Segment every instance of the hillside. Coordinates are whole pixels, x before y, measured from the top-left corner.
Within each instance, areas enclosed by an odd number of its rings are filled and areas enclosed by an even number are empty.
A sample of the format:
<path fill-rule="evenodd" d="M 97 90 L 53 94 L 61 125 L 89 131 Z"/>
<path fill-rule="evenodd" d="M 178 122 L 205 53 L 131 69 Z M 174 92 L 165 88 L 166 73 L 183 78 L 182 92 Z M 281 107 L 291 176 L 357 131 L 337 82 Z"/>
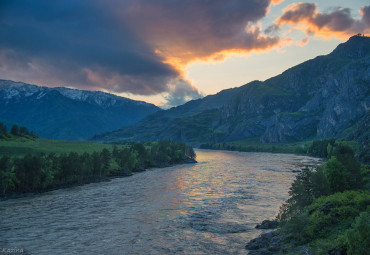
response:
<path fill-rule="evenodd" d="M 129 99 L 98 91 L 85 91 L 60 87 L 56 88 L 41 87 L 20 82 L 16 82 L 4 80 L 0 80 L 0 121 L 7 125 L 14 124 L 28 127 L 33 130 L 41 137 L 55 139 L 80 140 L 90 137 L 97 133 L 111 131 L 126 125 L 132 124 L 147 116 L 149 114 L 160 110 L 157 106 L 143 102 Z"/>
<path fill-rule="evenodd" d="M 370 110 L 370 37 L 353 36 L 345 43 L 341 44 L 331 53 L 325 56 L 320 56 L 289 69 L 281 74 L 263 82 L 255 81 L 235 89 L 223 91 L 215 95 L 196 100 L 179 107 L 153 114 L 133 125 L 111 132 L 95 136 L 93 140 L 110 141 L 121 141 L 158 140 L 165 139 L 186 142 L 196 144 L 207 142 L 237 141 L 245 139 L 256 138 L 265 143 L 275 143 L 299 141 L 315 138 L 330 137 L 342 137 L 345 130 L 355 125 Z M 211 98 L 215 98 L 214 105 L 206 102 Z M 208 107 L 199 108 L 192 105 L 203 105 Z M 361 138 L 361 133 L 356 135 Z"/>

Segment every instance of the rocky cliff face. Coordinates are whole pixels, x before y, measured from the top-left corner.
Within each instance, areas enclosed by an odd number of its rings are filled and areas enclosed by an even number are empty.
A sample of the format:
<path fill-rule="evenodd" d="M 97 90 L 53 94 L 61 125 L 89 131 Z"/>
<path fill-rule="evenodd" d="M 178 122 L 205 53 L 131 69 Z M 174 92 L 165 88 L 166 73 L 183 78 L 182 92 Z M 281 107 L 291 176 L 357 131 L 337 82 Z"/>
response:
<path fill-rule="evenodd" d="M 96 133 L 110 131 L 135 122 L 160 109 L 154 105 L 139 101 L 136 101 L 106 93 L 98 91 L 88 91 L 78 90 L 60 87 L 56 88 L 41 87 L 20 82 L 16 82 L 4 80 L 0 80 L 0 121 L 9 125 L 16 124 L 25 126 L 35 131 L 39 136 L 49 138 L 75 140 L 87 139 Z"/>
<path fill-rule="evenodd" d="M 186 116 L 173 115 L 169 118 L 162 119 L 166 112 L 157 113 L 155 119 L 150 116 L 134 126 L 122 129 L 109 134 L 103 134 L 98 138 L 104 140 L 141 140 L 145 139 L 154 140 L 164 137 L 171 140 L 180 140 L 191 143 L 202 142 L 209 142 L 232 141 L 258 137 L 261 141 L 270 143 L 281 142 L 298 141 L 316 137 L 340 137 L 344 130 L 352 126 L 369 112 L 370 102 L 370 37 L 353 36 L 347 42 L 340 45 L 329 55 L 317 57 L 292 68 L 277 76 L 263 82 L 255 81 L 234 90 L 227 100 L 223 100 L 221 106 L 202 112 L 197 111 L 191 115 L 189 110 Z M 151 128 L 160 126 L 161 128 Z"/>
<path fill-rule="evenodd" d="M 222 109 L 222 121 L 230 131 L 229 140 L 242 139 L 255 136 L 261 136 L 261 142 L 284 142 L 302 140 L 314 137 L 335 137 L 340 136 L 341 132 L 355 123 L 368 112 L 370 104 L 369 90 L 370 82 L 370 38 L 354 36 L 346 43 L 341 45 L 329 55 L 315 58 L 291 69 L 278 76 L 261 83 L 253 83 L 246 85 L 244 91 L 225 104 Z M 246 124 L 253 119 L 259 124 L 257 128 Z"/>

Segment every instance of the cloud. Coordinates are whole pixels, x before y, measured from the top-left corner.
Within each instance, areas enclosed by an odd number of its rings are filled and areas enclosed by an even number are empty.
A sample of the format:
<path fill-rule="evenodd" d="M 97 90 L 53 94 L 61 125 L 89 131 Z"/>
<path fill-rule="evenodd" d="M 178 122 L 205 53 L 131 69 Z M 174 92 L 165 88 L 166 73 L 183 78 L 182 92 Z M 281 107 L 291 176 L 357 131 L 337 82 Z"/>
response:
<path fill-rule="evenodd" d="M 297 44 L 298 46 L 303 47 L 309 42 L 309 39 L 310 38 L 306 37 L 301 40 L 296 42 L 296 46 Z"/>
<path fill-rule="evenodd" d="M 169 91 L 169 95 L 164 98 L 168 101 L 167 102 L 163 107 L 164 108 L 168 108 L 179 105 L 183 104 L 191 99 L 197 99 L 203 97 L 203 96 L 199 91 L 199 90 L 192 85 L 189 81 L 182 79 L 176 79 L 172 81 L 171 81 L 169 85 L 170 90 Z"/>
<path fill-rule="evenodd" d="M 360 33 L 368 33 L 370 30 L 370 6 L 364 6 L 360 11 L 361 19 L 356 19 L 352 17 L 350 9 L 337 7 L 332 9 L 326 13 L 320 13 L 317 9 L 317 5 L 312 3 L 295 3 L 288 6 L 283 12 L 282 16 L 276 21 L 274 25 L 280 28 L 284 25 L 298 25 L 297 28 L 310 35 L 317 34 L 326 37 L 348 38 L 349 35 Z"/>
<path fill-rule="evenodd" d="M 231 52 L 245 52 L 255 50 L 267 50 L 279 45 L 280 37 L 264 35 L 257 22 L 267 14 L 269 6 L 282 1 L 276 0 L 236 0 L 232 1 L 216 0 L 210 1 L 184 0 L 114 0 L 108 1 L 92 0 L 88 1 L 76 0 L 57 1 L 41 0 L 30 1 L 12 0 L 2 0 L 0 6 L 0 77 L 48 86 L 66 86 L 84 89 L 101 89 L 119 93 L 123 92 L 141 95 L 153 95 L 163 93 L 170 93 L 168 99 L 170 104 L 186 99 L 198 97 L 199 93 L 193 85 L 183 79 L 182 70 L 185 64 L 198 59 L 221 59 Z"/>
<path fill-rule="evenodd" d="M 283 2 L 284 1 L 286 0 L 272 0 L 272 3 L 275 5 L 277 5 Z"/>
<path fill-rule="evenodd" d="M 120 92 L 124 91 L 142 94 L 158 93 L 166 90 L 166 81 L 177 76 L 177 71 L 167 64 L 164 64 L 162 59 L 155 54 L 150 46 L 133 35 L 129 28 L 116 24 L 115 20 L 107 14 L 102 13 L 97 6 L 88 6 L 80 1 L 8 1 L 7 9 L 2 11 L 0 21 L 0 28 L 1 76 L 9 75 L 9 70 L 15 69 L 24 76 L 29 75 L 30 79 L 25 79 L 52 85 L 64 85 L 90 89 L 95 87 L 104 89 L 111 88 Z M 146 88 L 150 82 L 151 89 Z"/>
<path fill-rule="evenodd" d="M 271 24 L 273 25 L 268 26 L 264 31 L 265 34 L 272 35 L 277 35 L 280 30 L 279 26 L 275 24 Z"/>
<path fill-rule="evenodd" d="M 361 8 L 360 13 L 363 18 L 364 22 L 368 25 L 366 26 L 370 26 L 370 6 L 365 6 Z"/>
<path fill-rule="evenodd" d="M 166 59 L 167 62 L 175 66 L 184 65 L 192 61 L 199 59 L 211 59 L 223 53 L 232 51 L 236 52 L 266 49 L 276 46 L 279 42 L 279 38 L 273 37 L 263 36 L 260 30 L 249 30 L 248 28 L 254 25 L 267 14 L 269 5 L 271 4 L 270 0 L 223 1 L 225 0 L 201 1 L 194 0 L 184 1 L 171 1 L 165 0 L 155 1 L 138 0 L 130 2 L 132 4 L 124 8 L 118 9 L 119 15 L 124 23 L 134 26 L 138 36 L 142 37 L 145 41 L 149 42 L 159 55 Z"/>

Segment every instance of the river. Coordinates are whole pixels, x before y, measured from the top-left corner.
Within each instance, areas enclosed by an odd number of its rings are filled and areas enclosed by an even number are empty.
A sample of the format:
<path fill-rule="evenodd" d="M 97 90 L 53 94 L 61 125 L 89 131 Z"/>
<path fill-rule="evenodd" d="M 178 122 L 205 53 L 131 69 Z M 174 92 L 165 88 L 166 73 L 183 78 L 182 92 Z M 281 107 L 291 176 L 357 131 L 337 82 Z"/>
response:
<path fill-rule="evenodd" d="M 315 158 L 285 154 L 208 151 L 196 150 L 198 163 L 158 169 L 152 169 L 127 178 L 119 178 L 109 181 L 53 191 L 34 196 L 8 200 L 0 202 L 0 249 L 23 249 L 24 253 L 33 254 L 210 254 L 247 254 L 244 245 L 251 239 L 259 235 L 261 231 L 254 228 L 256 224 L 265 219 L 273 218 L 277 213 L 282 202 L 287 199 L 289 187 L 295 176 L 292 171 L 301 169 L 305 165 L 316 165 L 321 161 Z"/>

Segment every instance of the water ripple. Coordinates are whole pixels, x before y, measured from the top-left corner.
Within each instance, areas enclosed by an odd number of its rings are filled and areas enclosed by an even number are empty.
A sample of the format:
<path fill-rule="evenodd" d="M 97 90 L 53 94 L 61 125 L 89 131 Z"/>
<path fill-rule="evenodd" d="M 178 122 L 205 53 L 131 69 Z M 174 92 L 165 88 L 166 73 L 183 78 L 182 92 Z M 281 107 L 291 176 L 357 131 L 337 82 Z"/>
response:
<path fill-rule="evenodd" d="M 199 164 L 184 165 L 160 169 L 153 169 L 127 178 L 115 179 L 109 182 L 96 183 L 78 187 L 53 191 L 32 197 L 28 197 L 0 202 L 0 248 L 17 248 L 24 249 L 30 254 L 247 254 L 244 246 L 247 241 L 261 233 L 253 227 L 264 219 L 274 217 L 283 201 L 287 198 L 288 189 L 295 175 L 292 171 L 298 170 L 305 165 L 316 165 L 320 160 L 309 157 L 263 153 L 248 153 L 213 151 L 197 151 Z"/>

